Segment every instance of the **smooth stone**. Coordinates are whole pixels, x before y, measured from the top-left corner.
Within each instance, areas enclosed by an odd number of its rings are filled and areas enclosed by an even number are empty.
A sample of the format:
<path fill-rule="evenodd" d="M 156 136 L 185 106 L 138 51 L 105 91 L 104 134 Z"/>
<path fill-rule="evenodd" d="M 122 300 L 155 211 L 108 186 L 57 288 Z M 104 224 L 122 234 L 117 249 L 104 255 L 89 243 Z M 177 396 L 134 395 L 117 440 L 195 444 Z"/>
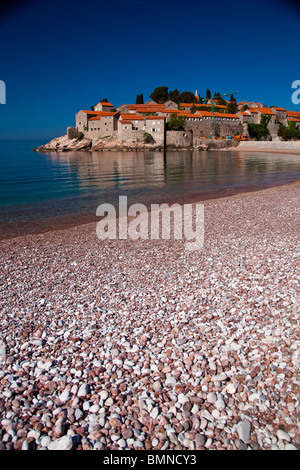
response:
<path fill-rule="evenodd" d="M 71 436 L 67 435 L 53 441 L 48 445 L 48 449 L 51 450 L 71 450 L 73 446 L 73 441 Z"/>
<path fill-rule="evenodd" d="M 249 441 L 250 440 L 251 424 L 248 420 L 242 420 L 244 421 L 240 421 L 237 426 L 237 430 L 239 437 L 243 442 L 247 444 Z"/>
<path fill-rule="evenodd" d="M 90 395 L 90 387 L 89 385 L 84 383 L 84 384 L 81 385 L 78 391 L 77 396 L 83 398 L 87 396 L 89 393 Z"/>
<path fill-rule="evenodd" d="M 279 429 L 278 431 L 277 429 L 277 435 L 278 439 L 282 440 L 286 440 L 286 441 L 290 442 L 291 438 L 290 438 L 289 434 L 284 431 Z"/>
<path fill-rule="evenodd" d="M 69 390 L 64 390 L 59 396 L 60 401 L 64 404 L 70 399 L 71 395 Z"/>

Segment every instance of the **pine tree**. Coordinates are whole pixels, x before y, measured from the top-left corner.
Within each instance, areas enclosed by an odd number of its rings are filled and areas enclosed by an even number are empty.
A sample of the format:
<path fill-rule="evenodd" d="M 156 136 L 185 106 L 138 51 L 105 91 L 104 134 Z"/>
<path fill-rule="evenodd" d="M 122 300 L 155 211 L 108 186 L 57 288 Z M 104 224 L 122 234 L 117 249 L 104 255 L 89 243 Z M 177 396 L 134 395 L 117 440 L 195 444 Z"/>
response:
<path fill-rule="evenodd" d="M 136 100 L 136 104 L 144 104 L 143 94 L 139 94 L 138 96 L 137 94 Z"/>

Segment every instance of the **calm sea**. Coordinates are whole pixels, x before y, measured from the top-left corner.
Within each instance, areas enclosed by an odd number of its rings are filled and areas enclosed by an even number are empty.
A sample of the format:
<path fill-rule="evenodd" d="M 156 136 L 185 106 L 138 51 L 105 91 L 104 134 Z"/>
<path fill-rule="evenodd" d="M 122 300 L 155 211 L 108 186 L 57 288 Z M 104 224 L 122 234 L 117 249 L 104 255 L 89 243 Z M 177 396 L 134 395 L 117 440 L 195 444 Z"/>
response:
<path fill-rule="evenodd" d="M 155 202 L 179 202 L 189 199 L 202 199 L 216 195 L 227 195 L 244 190 L 261 188 L 294 181 L 300 179 L 300 156 L 246 152 L 209 152 L 189 151 L 145 152 L 85 152 L 43 153 L 33 152 L 32 149 L 44 143 L 40 141 L 0 141 L 0 238 L 45 230 L 48 226 L 68 220 L 95 216 L 97 206 L 104 202 L 117 204 L 119 195 L 128 195 L 128 205 L 137 202 L 148 204 Z"/>

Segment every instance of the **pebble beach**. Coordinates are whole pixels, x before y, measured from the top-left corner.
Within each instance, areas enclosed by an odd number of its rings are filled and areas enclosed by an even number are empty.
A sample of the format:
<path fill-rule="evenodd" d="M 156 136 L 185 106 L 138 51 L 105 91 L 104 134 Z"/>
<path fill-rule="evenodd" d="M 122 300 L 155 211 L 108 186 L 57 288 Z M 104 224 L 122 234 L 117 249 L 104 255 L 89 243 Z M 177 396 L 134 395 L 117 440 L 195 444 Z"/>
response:
<path fill-rule="evenodd" d="M 182 240 L 98 240 L 95 223 L 34 235 L 28 235 L 1 241 L 0 296 L 0 450 L 225 450 L 300 450 L 299 415 L 299 286 L 300 182 L 259 191 L 205 201 L 205 228 L 204 247 L 198 251 L 186 252 Z"/>

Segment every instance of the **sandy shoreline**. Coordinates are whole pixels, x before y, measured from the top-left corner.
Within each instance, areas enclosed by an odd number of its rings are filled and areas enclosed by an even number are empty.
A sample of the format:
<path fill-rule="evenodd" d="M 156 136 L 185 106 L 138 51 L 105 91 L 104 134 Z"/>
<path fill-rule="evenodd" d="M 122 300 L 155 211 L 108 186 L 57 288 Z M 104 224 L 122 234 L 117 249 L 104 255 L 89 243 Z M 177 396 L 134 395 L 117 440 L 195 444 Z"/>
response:
<path fill-rule="evenodd" d="M 186 253 L 182 241 L 120 240 L 98 241 L 94 223 L 36 235 L 28 235 L 0 242 L 1 310 L 0 326 L 3 338 L 0 377 L 0 449 L 137 449 L 141 450 L 272 449 L 300 449 L 300 438 L 296 413 L 299 403 L 299 281 L 300 181 L 292 184 L 205 201 L 205 245 L 201 251 Z"/>
<path fill-rule="evenodd" d="M 234 147 L 226 149 L 226 151 L 251 152 L 270 153 L 286 154 L 299 155 L 300 155 L 300 150 L 292 149 L 286 150 L 288 149 L 280 149 L 262 148 L 258 148 L 248 147 L 246 146 L 241 148 L 237 147 Z"/>
<path fill-rule="evenodd" d="M 277 153 L 284 154 L 300 155 L 300 141 L 244 141 L 246 142 L 241 142 L 236 146 L 228 148 L 228 151 L 251 152 Z"/>

